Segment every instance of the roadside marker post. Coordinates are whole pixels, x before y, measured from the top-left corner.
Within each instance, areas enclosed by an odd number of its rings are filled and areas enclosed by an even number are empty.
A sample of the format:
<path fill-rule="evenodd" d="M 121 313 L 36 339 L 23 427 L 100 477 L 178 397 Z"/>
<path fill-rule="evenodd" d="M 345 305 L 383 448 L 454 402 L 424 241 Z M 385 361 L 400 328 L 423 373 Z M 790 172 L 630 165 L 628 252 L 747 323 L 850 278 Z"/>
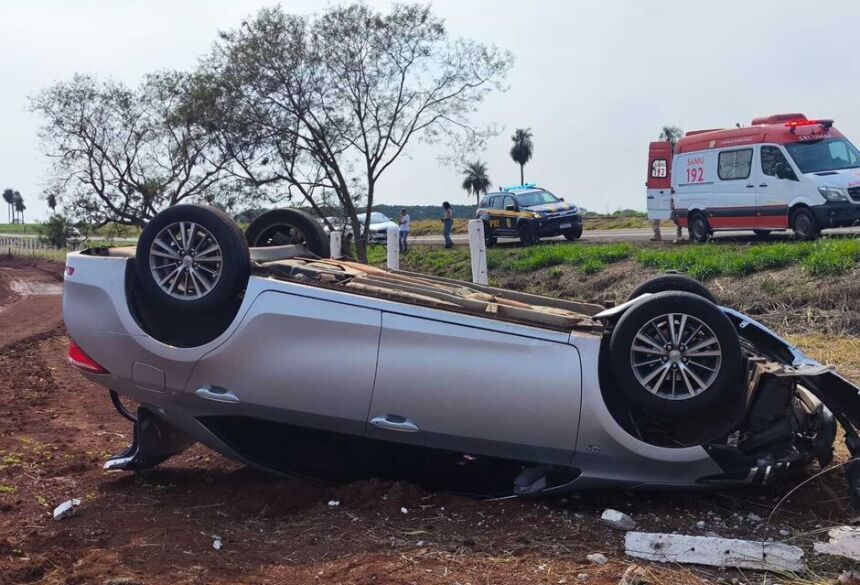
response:
<path fill-rule="evenodd" d="M 399 227 L 392 226 L 387 229 L 387 267 L 390 269 L 395 270 L 399 269 Z"/>
<path fill-rule="evenodd" d="M 342 235 L 340 231 L 334 230 L 330 234 L 330 258 L 335 259 L 342 257 L 341 243 L 341 239 Z"/>
<path fill-rule="evenodd" d="M 488 285 L 488 280 L 486 254 L 486 245 L 483 221 L 479 219 L 471 219 L 468 224 L 469 240 L 471 264 L 472 278 L 472 282 L 477 284 Z"/>

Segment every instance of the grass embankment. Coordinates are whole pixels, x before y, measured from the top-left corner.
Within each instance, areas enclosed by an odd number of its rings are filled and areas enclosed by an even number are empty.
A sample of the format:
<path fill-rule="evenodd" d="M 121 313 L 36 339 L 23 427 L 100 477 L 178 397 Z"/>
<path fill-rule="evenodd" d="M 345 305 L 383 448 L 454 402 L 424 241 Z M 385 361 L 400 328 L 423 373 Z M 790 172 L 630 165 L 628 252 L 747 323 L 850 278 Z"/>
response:
<path fill-rule="evenodd" d="M 502 273 L 527 273 L 550 267 L 570 266 L 586 274 L 597 274 L 609 264 L 631 259 L 642 267 L 662 270 L 678 270 L 700 280 L 707 280 L 720 276 L 740 276 L 797 265 L 811 276 L 839 275 L 851 270 L 860 259 L 860 240 L 848 239 L 834 239 L 815 242 L 787 242 L 753 245 L 728 245 L 720 244 L 690 245 L 668 248 L 662 246 L 639 248 L 629 243 L 617 243 L 586 245 L 578 244 L 551 244 L 520 248 L 496 248 L 488 251 L 488 270 Z M 416 272 L 463 277 L 469 277 L 469 254 L 466 248 L 447 250 L 440 248 L 414 248 L 401 262 Z M 371 263 L 385 262 L 384 247 L 379 246 L 371 248 Z"/>
<path fill-rule="evenodd" d="M 584 230 L 640 229 L 652 227 L 648 218 L 638 217 L 608 217 L 585 217 L 584 222 Z M 412 236 L 442 235 L 442 221 L 435 219 L 412 220 L 410 232 Z M 455 218 L 452 233 L 457 234 L 466 234 L 468 230 L 468 218 Z M 661 223 L 663 230 L 674 230 L 675 226 L 671 221 L 665 221 Z"/>

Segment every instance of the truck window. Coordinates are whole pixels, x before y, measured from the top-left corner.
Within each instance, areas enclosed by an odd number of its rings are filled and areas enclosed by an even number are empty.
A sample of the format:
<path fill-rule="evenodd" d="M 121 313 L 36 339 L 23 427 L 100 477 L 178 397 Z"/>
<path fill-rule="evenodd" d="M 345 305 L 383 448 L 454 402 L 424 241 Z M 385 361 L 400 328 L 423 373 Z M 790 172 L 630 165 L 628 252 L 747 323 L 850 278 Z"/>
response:
<path fill-rule="evenodd" d="M 750 175 L 753 151 L 752 148 L 719 152 L 718 161 L 718 177 L 722 180 L 732 180 L 747 179 Z"/>
<path fill-rule="evenodd" d="M 509 207 L 507 206 L 512 206 L 516 209 L 516 203 L 513 197 L 509 196 L 505 196 L 504 199 L 503 209 L 507 209 Z"/>
<path fill-rule="evenodd" d="M 505 199 L 501 196 L 497 196 L 493 198 L 493 208 L 498 209 L 504 209 L 503 203 L 503 199 Z"/>
<path fill-rule="evenodd" d="M 761 146 L 761 164 L 762 172 L 768 176 L 775 176 L 776 172 L 776 165 L 783 162 L 787 168 L 791 168 L 786 158 L 780 149 L 775 146 Z"/>

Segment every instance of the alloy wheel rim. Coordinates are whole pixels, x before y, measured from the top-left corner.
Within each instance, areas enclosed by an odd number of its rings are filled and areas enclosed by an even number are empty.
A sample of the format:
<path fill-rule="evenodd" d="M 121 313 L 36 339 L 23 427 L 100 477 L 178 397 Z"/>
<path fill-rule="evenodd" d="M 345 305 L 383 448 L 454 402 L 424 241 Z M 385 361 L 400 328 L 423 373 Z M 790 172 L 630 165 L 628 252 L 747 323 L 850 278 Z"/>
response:
<path fill-rule="evenodd" d="M 811 223 L 809 218 L 806 214 L 802 213 L 798 215 L 795 224 L 795 226 L 798 232 L 804 235 L 807 234 L 811 226 Z"/>
<path fill-rule="evenodd" d="M 155 237 L 150 247 L 149 256 L 150 270 L 154 280 L 161 290 L 173 298 L 181 300 L 194 300 L 204 297 L 212 291 L 220 279 L 223 269 L 223 261 L 221 248 L 214 236 L 205 227 L 193 222 L 175 222 L 162 229 Z"/>
<path fill-rule="evenodd" d="M 682 313 L 668 313 L 652 319 L 640 328 L 635 337 L 630 352 L 631 365 L 636 379 L 645 390 L 661 398 L 671 400 L 684 400 L 693 398 L 703 393 L 711 386 L 718 375 L 722 360 L 721 346 L 712 329 L 698 318 Z"/>

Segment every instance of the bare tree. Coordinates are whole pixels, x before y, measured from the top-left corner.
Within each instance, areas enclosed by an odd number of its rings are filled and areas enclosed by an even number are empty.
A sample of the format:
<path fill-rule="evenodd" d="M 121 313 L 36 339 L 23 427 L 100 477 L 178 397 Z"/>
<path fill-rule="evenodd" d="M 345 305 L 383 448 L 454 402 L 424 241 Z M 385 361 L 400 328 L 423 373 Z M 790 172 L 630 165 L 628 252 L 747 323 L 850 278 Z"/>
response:
<path fill-rule="evenodd" d="M 414 141 L 436 142 L 448 139 L 464 152 L 481 144 L 488 134 L 470 123 L 471 113 L 490 90 L 499 88 L 512 62 L 510 54 L 482 44 L 448 37 L 443 23 L 427 6 L 395 4 L 390 12 L 382 14 L 360 3 L 329 9 L 316 19 L 285 14 L 280 8 L 264 9 L 233 32 L 225 33 L 198 79 L 211 85 L 197 94 L 210 106 L 198 108 L 217 121 L 221 146 L 234 158 L 234 172 L 260 186 L 287 185 L 287 191 L 318 211 L 323 190 L 334 194 L 352 226 L 360 260 L 366 260 L 365 233 L 380 177 Z"/>
<path fill-rule="evenodd" d="M 188 100 L 190 81 L 186 74 L 168 72 L 147 76 L 139 88 L 133 90 L 113 81 L 99 81 L 90 76 L 76 75 L 71 80 L 54 84 L 32 99 L 31 108 L 43 116 L 44 122 L 40 135 L 47 152 L 52 159 L 52 192 L 57 194 L 72 215 L 97 225 L 113 222 L 128 225 L 141 225 L 163 208 L 190 199 L 202 197 L 207 190 L 226 178 L 226 161 L 207 130 L 181 114 L 182 107 Z"/>

